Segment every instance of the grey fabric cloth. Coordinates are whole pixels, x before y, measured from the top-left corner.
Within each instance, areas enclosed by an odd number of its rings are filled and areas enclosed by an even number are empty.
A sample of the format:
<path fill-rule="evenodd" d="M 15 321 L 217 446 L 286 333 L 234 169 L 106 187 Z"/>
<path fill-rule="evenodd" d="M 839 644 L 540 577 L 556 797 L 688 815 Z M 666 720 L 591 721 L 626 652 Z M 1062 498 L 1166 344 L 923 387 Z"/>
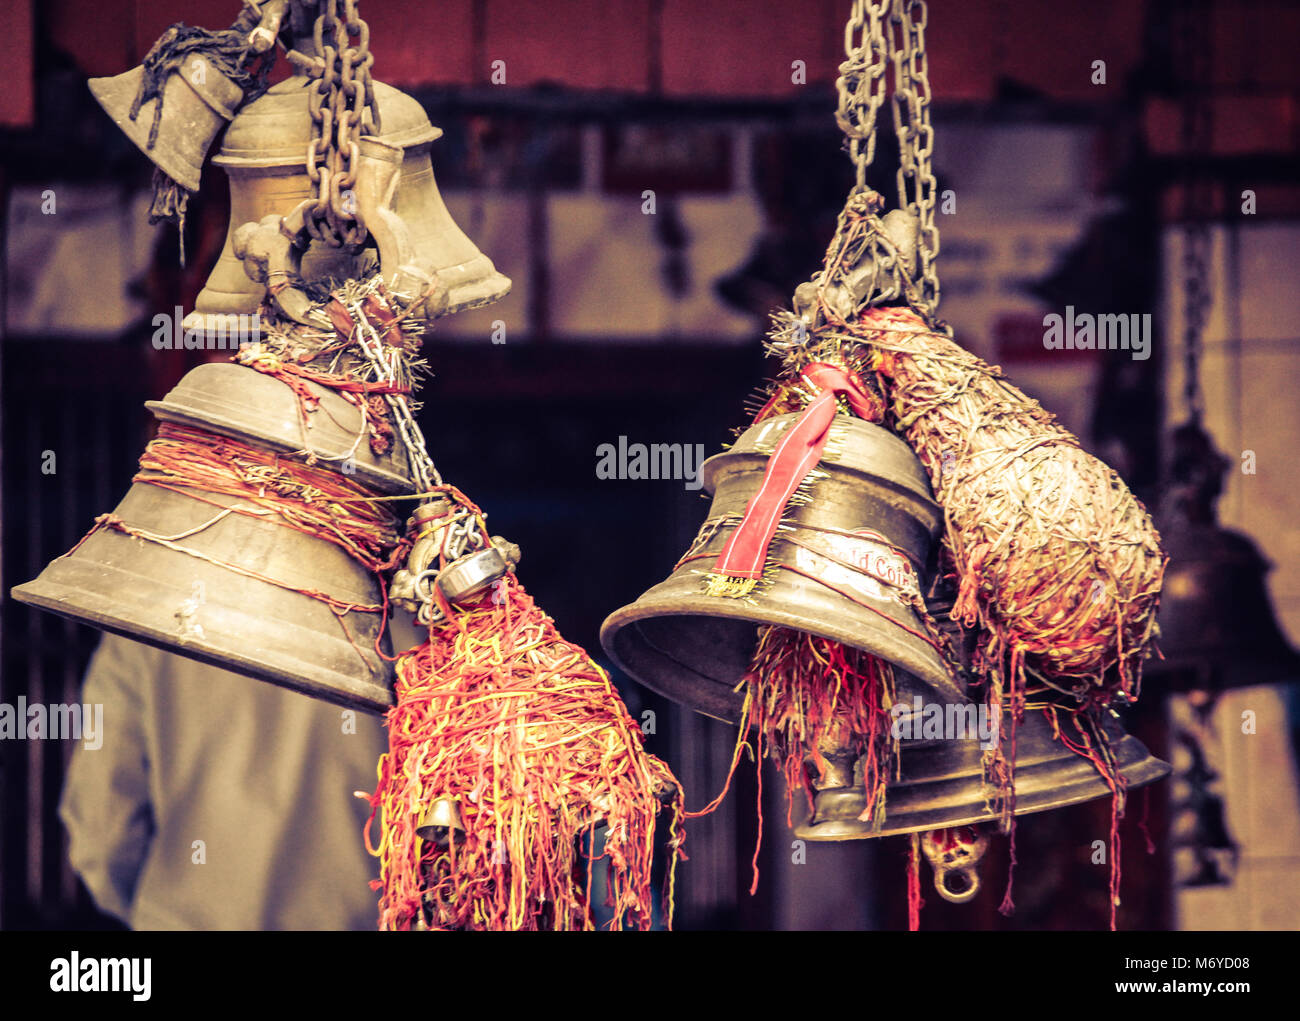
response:
<path fill-rule="evenodd" d="M 75 746 L 59 810 L 69 836 L 71 861 L 101 908 L 140 930 L 375 929 L 378 895 L 367 884 L 378 877 L 378 863 L 364 850 L 363 829 L 370 808 L 353 791 L 373 792 L 378 759 L 387 746 L 381 718 L 343 709 L 300 694 L 107 634 L 87 670 L 82 702 L 103 705 L 103 745 L 97 749 Z"/>

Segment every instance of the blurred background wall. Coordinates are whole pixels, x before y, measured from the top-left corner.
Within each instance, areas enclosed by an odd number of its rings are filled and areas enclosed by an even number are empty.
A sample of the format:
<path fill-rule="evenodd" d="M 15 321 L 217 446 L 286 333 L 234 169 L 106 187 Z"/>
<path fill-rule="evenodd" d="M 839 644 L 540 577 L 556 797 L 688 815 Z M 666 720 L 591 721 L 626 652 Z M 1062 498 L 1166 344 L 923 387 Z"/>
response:
<path fill-rule="evenodd" d="M 852 175 L 832 117 L 847 1 L 694 0 L 365 2 L 377 77 L 415 95 L 446 134 L 433 148 L 436 177 L 457 222 L 515 283 L 501 304 L 441 321 L 425 348 L 434 371 L 421 420 L 441 471 L 491 512 L 493 528 L 523 544 L 522 578 L 567 636 L 597 653 L 600 620 L 662 577 L 688 544 L 708 505 L 679 482 L 597 480 L 595 448 L 606 442 L 701 443 L 712 454 L 743 421 L 743 399 L 762 381 L 765 317 L 817 268 Z M 1119 471 L 1149 505 L 1158 503 L 1166 427 L 1182 419 L 1181 336 L 1181 41 L 1191 17 L 1209 43 L 1213 137 L 1194 165 L 1215 182 L 1211 307 L 1203 367 L 1208 427 L 1234 463 L 1245 449 L 1257 453 L 1258 472 L 1231 471 L 1221 519 L 1246 531 L 1273 561 L 1272 596 L 1283 626 L 1300 635 L 1300 500 L 1293 440 L 1300 431 L 1300 321 L 1294 281 L 1300 238 L 1300 75 L 1293 57 L 1300 10 L 1289 2 L 931 0 L 927 32 L 939 182 L 943 313 L 966 346 L 999 365 Z M 150 425 L 142 404 L 173 386 L 199 353 L 153 350 L 152 315 L 191 306 L 227 231 L 224 175 L 209 167 L 186 222 L 187 269 L 176 266 L 177 233 L 145 224 L 150 166 L 91 100 L 84 80 L 132 68 L 172 21 L 224 28 L 239 10 L 234 0 L 5 0 L 7 75 L 0 97 L 0 187 L 3 191 L 3 633 L 0 701 L 74 701 L 95 633 L 12 603 L 6 593 L 70 547 L 125 491 Z M 1173 856 L 1184 790 L 1175 782 L 1133 797 L 1125 829 L 1123 928 L 1300 927 L 1300 820 L 1295 769 L 1296 689 L 1255 687 L 1223 699 L 1207 747 L 1242 860 L 1228 886 L 1181 889 Z M 679 892 L 680 927 L 903 927 L 905 840 L 808 847 L 804 865 L 792 851 L 780 781 L 767 775 L 759 893 L 749 896 L 756 788 L 744 767 L 722 812 L 691 825 Z M 1021 820 L 1015 916 L 998 916 L 1007 849 L 996 840 L 984 867 L 986 891 L 964 908 L 929 897 L 923 928 L 1103 928 L 1107 917 L 1105 868 L 1092 863 L 1092 841 L 1107 836 L 1110 806 L 1101 802 Z M 69 868 L 55 809 L 69 747 L 57 742 L 0 742 L 0 926 L 103 926 Z M 632 715 L 656 714 L 647 747 L 673 765 L 697 808 L 721 787 L 734 733 L 618 678 Z M 1081 311 L 1154 314 L 1153 355 L 1043 349 L 1042 316 L 1070 305 Z M 1187 706 L 1152 689 L 1126 723 L 1160 756 L 1176 755 L 1169 734 Z M 897 153 L 885 115 L 876 187 L 889 195 Z M 1239 734 L 1241 708 L 1257 709 L 1258 733 Z M 1145 854 L 1144 818 L 1157 851 Z"/>

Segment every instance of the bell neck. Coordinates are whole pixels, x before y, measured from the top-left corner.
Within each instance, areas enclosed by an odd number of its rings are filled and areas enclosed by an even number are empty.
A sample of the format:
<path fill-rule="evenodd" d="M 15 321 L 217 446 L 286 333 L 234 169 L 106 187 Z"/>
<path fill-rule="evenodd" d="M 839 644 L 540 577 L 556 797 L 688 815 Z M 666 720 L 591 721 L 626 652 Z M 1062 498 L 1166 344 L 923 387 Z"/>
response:
<path fill-rule="evenodd" d="M 1217 503 L 1223 489 L 1224 476 L 1231 463 L 1216 448 L 1212 439 L 1196 417 L 1174 430 L 1172 441 L 1172 461 L 1165 489 L 1162 516 L 1171 523 L 1179 521 L 1197 525 L 1217 525 Z"/>

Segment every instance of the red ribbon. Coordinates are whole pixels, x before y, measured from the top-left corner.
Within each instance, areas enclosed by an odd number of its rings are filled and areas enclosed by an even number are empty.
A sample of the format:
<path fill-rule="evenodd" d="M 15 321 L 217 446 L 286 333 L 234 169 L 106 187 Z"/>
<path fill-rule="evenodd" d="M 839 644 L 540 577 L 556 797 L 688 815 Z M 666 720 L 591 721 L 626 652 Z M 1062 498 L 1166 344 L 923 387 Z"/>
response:
<path fill-rule="evenodd" d="M 836 365 L 818 362 L 806 367 L 801 375 L 819 394 L 781 439 L 768 462 L 762 485 L 749 502 L 741 523 L 731 535 L 714 566 L 711 574 L 722 577 L 756 581 L 761 578 L 769 549 L 784 509 L 798 487 L 821 459 L 837 409 L 837 396 L 843 396 L 858 415 L 868 421 L 878 421 L 882 410 L 878 401 L 863 386 L 857 376 Z"/>

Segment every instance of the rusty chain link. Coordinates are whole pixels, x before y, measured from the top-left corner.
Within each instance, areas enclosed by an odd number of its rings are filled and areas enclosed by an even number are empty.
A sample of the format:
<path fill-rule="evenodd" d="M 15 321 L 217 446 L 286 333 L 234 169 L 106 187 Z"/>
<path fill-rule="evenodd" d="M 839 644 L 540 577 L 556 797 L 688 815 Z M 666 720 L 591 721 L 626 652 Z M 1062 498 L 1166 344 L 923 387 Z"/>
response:
<path fill-rule="evenodd" d="M 369 28 L 358 12 L 358 0 L 320 0 L 312 27 L 313 54 L 290 50 L 287 58 L 311 79 L 307 104 L 314 128 L 307 152 L 307 173 L 316 193 L 305 214 L 306 229 L 312 237 L 333 247 L 358 246 L 366 240 L 367 228 L 352 191 L 355 186 L 361 135 L 378 134 L 382 127 L 370 72 L 375 58 L 369 49 Z"/>
<path fill-rule="evenodd" d="M 877 114 L 885 98 L 885 75 L 888 57 L 883 25 L 893 0 L 855 0 L 852 13 L 845 29 L 845 50 L 847 59 L 840 65 L 840 76 L 837 80 L 838 106 L 836 113 L 837 124 L 849 140 L 850 154 L 856 173 L 855 192 L 866 189 L 866 170 L 874 158 Z"/>
<path fill-rule="evenodd" d="M 928 16 L 925 0 L 855 0 L 845 31 L 846 60 L 840 65 L 836 122 L 847 137 L 856 176 L 854 196 L 867 190 L 866 171 L 874 157 L 877 115 L 884 101 L 886 66 L 892 62 L 894 87 L 892 114 L 900 152 L 900 167 L 897 175 L 898 205 L 915 215 L 919 228 L 917 251 L 920 263 L 919 296 L 926 312 L 933 316 L 941 296 L 936 264 L 940 246 L 938 229 L 934 221 L 937 185 L 932 166 L 934 134 L 929 115 L 931 98 L 924 35 Z"/>

